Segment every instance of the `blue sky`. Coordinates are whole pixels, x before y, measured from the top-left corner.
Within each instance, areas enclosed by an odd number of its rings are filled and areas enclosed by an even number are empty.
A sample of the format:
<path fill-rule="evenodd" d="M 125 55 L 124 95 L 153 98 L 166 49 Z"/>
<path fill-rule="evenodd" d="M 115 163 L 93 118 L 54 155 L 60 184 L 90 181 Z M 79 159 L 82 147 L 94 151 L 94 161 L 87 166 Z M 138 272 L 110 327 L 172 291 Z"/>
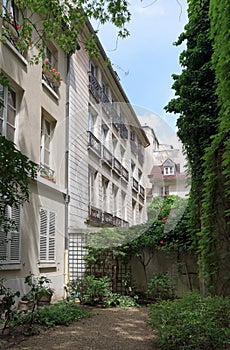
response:
<path fill-rule="evenodd" d="M 130 2 L 131 5 L 132 19 L 128 26 L 130 32 L 130 36 L 124 40 L 120 39 L 116 48 L 116 33 L 110 24 L 99 28 L 99 37 L 104 48 L 113 65 L 114 70 L 118 73 L 122 85 L 131 103 L 135 106 L 142 107 L 149 111 L 158 115 L 163 119 L 175 130 L 176 117 L 174 115 L 166 114 L 163 108 L 169 101 L 174 96 L 174 92 L 171 88 L 173 81 L 171 77 L 172 73 L 180 73 L 181 69 L 179 65 L 179 55 L 183 48 L 173 46 L 179 35 L 183 31 L 184 26 L 187 22 L 187 4 L 186 0 L 159 0 L 155 1 L 149 0 L 135 0 Z"/>

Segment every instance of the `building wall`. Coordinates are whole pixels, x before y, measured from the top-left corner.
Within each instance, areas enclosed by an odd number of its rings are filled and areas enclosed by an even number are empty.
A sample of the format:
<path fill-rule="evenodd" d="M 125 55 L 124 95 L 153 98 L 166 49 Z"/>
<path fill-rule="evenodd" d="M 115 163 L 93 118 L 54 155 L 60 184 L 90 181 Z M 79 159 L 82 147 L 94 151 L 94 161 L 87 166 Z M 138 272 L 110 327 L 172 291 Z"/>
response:
<path fill-rule="evenodd" d="M 37 164 L 40 164 L 41 124 L 42 112 L 51 118 L 54 128 L 52 135 L 51 158 L 50 166 L 54 172 L 56 182 L 54 183 L 39 175 L 37 181 L 30 184 L 30 202 L 23 206 L 21 214 L 21 256 L 20 263 L 16 264 L 6 264 L 0 261 L 1 267 L 1 276 L 8 278 L 8 284 L 17 289 L 19 288 L 23 294 L 25 287 L 23 283 L 24 277 L 31 272 L 36 276 L 45 275 L 53 281 L 52 287 L 56 290 L 55 297 L 59 298 L 63 296 L 64 267 L 65 209 L 65 121 L 66 99 L 66 55 L 56 46 L 56 56 L 58 63 L 58 68 L 61 73 L 63 80 L 60 87 L 55 91 L 42 79 L 42 63 L 35 65 L 29 65 L 29 59 L 36 52 L 34 48 L 25 58 L 9 43 L 4 44 L 0 42 L 0 69 L 9 80 L 10 84 L 17 94 L 15 142 L 20 151 L 26 155 Z M 55 260 L 46 264 L 39 261 L 39 243 L 40 219 L 39 214 L 40 208 L 45 208 L 53 211 L 56 215 Z"/>
<path fill-rule="evenodd" d="M 143 166 L 142 153 L 144 156 L 144 148 L 148 143 L 147 137 L 143 132 L 136 116 L 130 105 L 114 71 L 106 65 L 103 48 L 99 45 L 100 52 L 99 58 L 90 60 L 83 46 L 71 57 L 70 68 L 69 111 L 69 183 L 70 197 L 68 222 L 69 220 L 70 256 L 70 274 L 77 274 L 73 263 L 74 255 L 73 250 L 78 251 L 77 245 L 79 234 L 83 234 L 87 231 L 97 231 L 98 227 L 105 226 L 112 227 L 117 226 L 121 227 L 146 221 L 145 194 L 143 180 Z M 131 145 L 131 133 L 135 135 L 136 141 Z M 133 177 L 135 180 L 136 190 L 133 185 Z"/>

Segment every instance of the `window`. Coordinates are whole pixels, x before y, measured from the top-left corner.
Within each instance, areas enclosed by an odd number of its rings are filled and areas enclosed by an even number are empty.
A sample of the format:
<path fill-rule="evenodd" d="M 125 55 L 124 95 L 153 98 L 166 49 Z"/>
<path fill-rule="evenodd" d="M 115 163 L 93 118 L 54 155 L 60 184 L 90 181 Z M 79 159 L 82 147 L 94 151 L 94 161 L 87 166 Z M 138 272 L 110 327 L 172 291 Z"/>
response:
<path fill-rule="evenodd" d="M 55 122 L 51 120 L 48 116 L 43 115 L 41 119 L 41 133 L 40 154 L 40 175 L 48 180 L 53 182 L 56 183 L 55 173 L 54 170 L 53 171 L 51 167 L 52 161 L 52 141 L 54 132 Z"/>
<path fill-rule="evenodd" d="M 97 131 L 96 133 L 97 121 L 97 113 L 95 112 L 91 106 L 89 106 L 88 115 L 88 130 L 91 131 L 96 137 Z"/>
<path fill-rule="evenodd" d="M 110 200 L 109 191 L 109 180 L 104 177 L 102 177 L 102 201 L 103 209 L 104 211 L 108 211 L 109 205 L 109 198 Z"/>
<path fill-rule="evenodd" d="M 164 175 L 174 175 L 175 173 L 175 167 L 173 166 L 169 166 L 171 167 L 164 167 Z"/>
<path fill-rule="evenodd" d="M 45 165 L 45 166 L 50 167 L 51 163 L 52 149 L 52 141 L 54 129 L 54 122 L 53 122 L 48 119 L 43 115 L 41 121 L 41 147 L 40 162 Z"/>
<path fill-rule="evenodd" d="M 169 194 L 169 186 L 162 186 L 164 187 L 160 187 L 160 196 L 162 197 L 170 195 Z"/>
<path fill-rule="evenodd" d="M 163 175 L 174 175 L 175 173 L 175 165 L 173 161 L 169 159 L 167 159 L 163 164 Z"/>
<path fill-rule="evenodd" d="M 91 74 L 95 77 L 97 77 L 97 70 L 95 65 L 91 62 L 90 61 L 90 65 L 89 69 Z"/>
<path fill-rule="evenodd" d="M 12 89 L 8 87 L 3 87 L 0 83 L 0 134 L 6 137 L 9 141 L 14 141 L 15 128 L 16 114 L 16 93 Z"/>
<path fill-rule="evenodd" d="M 45 47 L 45 59 L 43 63 L 42 72 L 42 78 L 47 84 L 50 87 L 56 92 L 60 85 L 62 80 L 60 73 L 58 70 L 58 61 L 57 56 L 58 58 L 57 50 L 51 42 L 49 42 L 49 45 Z"/>
<path fill-rule="evenodd" d="M 56 220 L 56 214 L 52 211 L 42 208 L 40 210 L 40 245 L 39 243 L 40 249 L 39 255 L 40 259 L 40 262 L 54 262 L 55 260 L 55 252 Z"/>
<path fill-rule="evenodd" d="M 6 225 L 12 223 L 11 227 L 6 233 L 2 226 L 0 229 L 0 264 L 7 264 L 20 263 L 21 242 L 21 238 L 20 211 L 20 206 L 19 208 L 7 206 L 6 211 Z"/>
<path fill-rule="evenodd" d="M 88 182 L 89 188 L 89 201 L 90 205 L 95 206 L 97 206 L 97 198 L 98 200 L 97 191 L 97 187 L 98 189 L 97 182 L 97 178 L 98 172 L 94 170 L 89 168 Z"/>

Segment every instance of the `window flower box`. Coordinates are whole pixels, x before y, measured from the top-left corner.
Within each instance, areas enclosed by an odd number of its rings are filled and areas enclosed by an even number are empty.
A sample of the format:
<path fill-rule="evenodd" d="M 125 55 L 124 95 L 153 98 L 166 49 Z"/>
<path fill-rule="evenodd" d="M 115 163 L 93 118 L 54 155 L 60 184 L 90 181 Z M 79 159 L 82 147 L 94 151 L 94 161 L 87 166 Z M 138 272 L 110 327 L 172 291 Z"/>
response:
<path fill-rule="evenodd" d="M 48 58 L 46 58 L 43 63 L 42 70 L 43 73 L 49 82 L 53 84 L 53 86 L 58 88 L 60 86 L 62 79 L 60 73 L 54 68 L 53 68 L 49 62 Z"/>

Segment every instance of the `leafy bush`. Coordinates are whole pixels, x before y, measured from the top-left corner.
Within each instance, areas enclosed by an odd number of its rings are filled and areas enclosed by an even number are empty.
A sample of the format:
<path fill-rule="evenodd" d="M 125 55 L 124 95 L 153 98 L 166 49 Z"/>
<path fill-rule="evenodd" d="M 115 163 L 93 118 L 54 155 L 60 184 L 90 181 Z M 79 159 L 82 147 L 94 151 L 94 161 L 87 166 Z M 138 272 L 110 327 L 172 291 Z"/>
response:
<path fill-rule="evenodd" d="M 94 305 L 102 302 L 103 298 L 109 296 L 110 292 L 109 283 L 110 285 L 109 278 L 105 276 L 99 278 L 95 278 L 94 276 L 88 275 L 90 276 L 87 276 L 83 279 L 79 279 L 69 282 L 66 288 L 67 293 L 68 295 L 68 299 L 74 298 L 72 299 L 78 298 L 82 304 L 87 304 Z"/>
<path fill-rule="evenodd" d="M 111 293 L 108 297 L 103 300 L 103 306 L 108 307 L 120 307 L 126 309 L 124 308 L 131 307 L 138 307 L 138 304 L 135 297 L 121 295 L 116 293 Z"/>
<path fill-rule="evenodd" d="M 2 330 L 3 334 L 8 324 L 10 324 L 11 320 L 14 319 L 15 313 L 15 309 L 12 307 L 14 306 L 16 301 L 16 297 L 20 297 L 20 293 L 21 292 L 12 290 L 12 289 L 5 286 L 5 279 L 0 278 L 0 293 L 1 297 L 0 312 L 0 316 L 4 321 L 4 326 Z"/>
<path fill-rule="evenodd" d="M 37 309 L 34 313 L 33 323 L 42 325 L 48 327 L 59 325 L 63 325 L 67 326 L 73 321 L 79 320 L 83 318 L 90 317 L 91 313 L 85 310 L 76 303 L 72 302 L 64 301 L 64 300 L 54 304 L 50 306 L 46 306 L 40 309 Z M 30 312 L 24 312 L 18 318 L 14 323 L 14 326 L 21 324 L 30 324 Z"/>
<path fill-rule="evenodd" d="M 195 350 L 207 350 L 216 349 L 220 350 L 229 349 L 230 345 L 230 299 L 226 299 L 219 297 L 203 297 L 197 293 L 191 293 L 186 295 L 181 300 L 167 301 L 163 301 L 150 305 L 149 316 L 149 324 L 155 329 L 161 349 L 173 350 L 177 350 L 181 349 L 186 350 L 190 349 Z"/>
<path fill-rule="evenodd" d="M 148 297 L 150 297 L 154 299 L 164 299 L 162 300 L 172 299 L 174 296 L 174 288 L 172 284 L 172 282 L 168 273 L 158 273 L 152 277 L 148 284 L 147 293 Z"/>

